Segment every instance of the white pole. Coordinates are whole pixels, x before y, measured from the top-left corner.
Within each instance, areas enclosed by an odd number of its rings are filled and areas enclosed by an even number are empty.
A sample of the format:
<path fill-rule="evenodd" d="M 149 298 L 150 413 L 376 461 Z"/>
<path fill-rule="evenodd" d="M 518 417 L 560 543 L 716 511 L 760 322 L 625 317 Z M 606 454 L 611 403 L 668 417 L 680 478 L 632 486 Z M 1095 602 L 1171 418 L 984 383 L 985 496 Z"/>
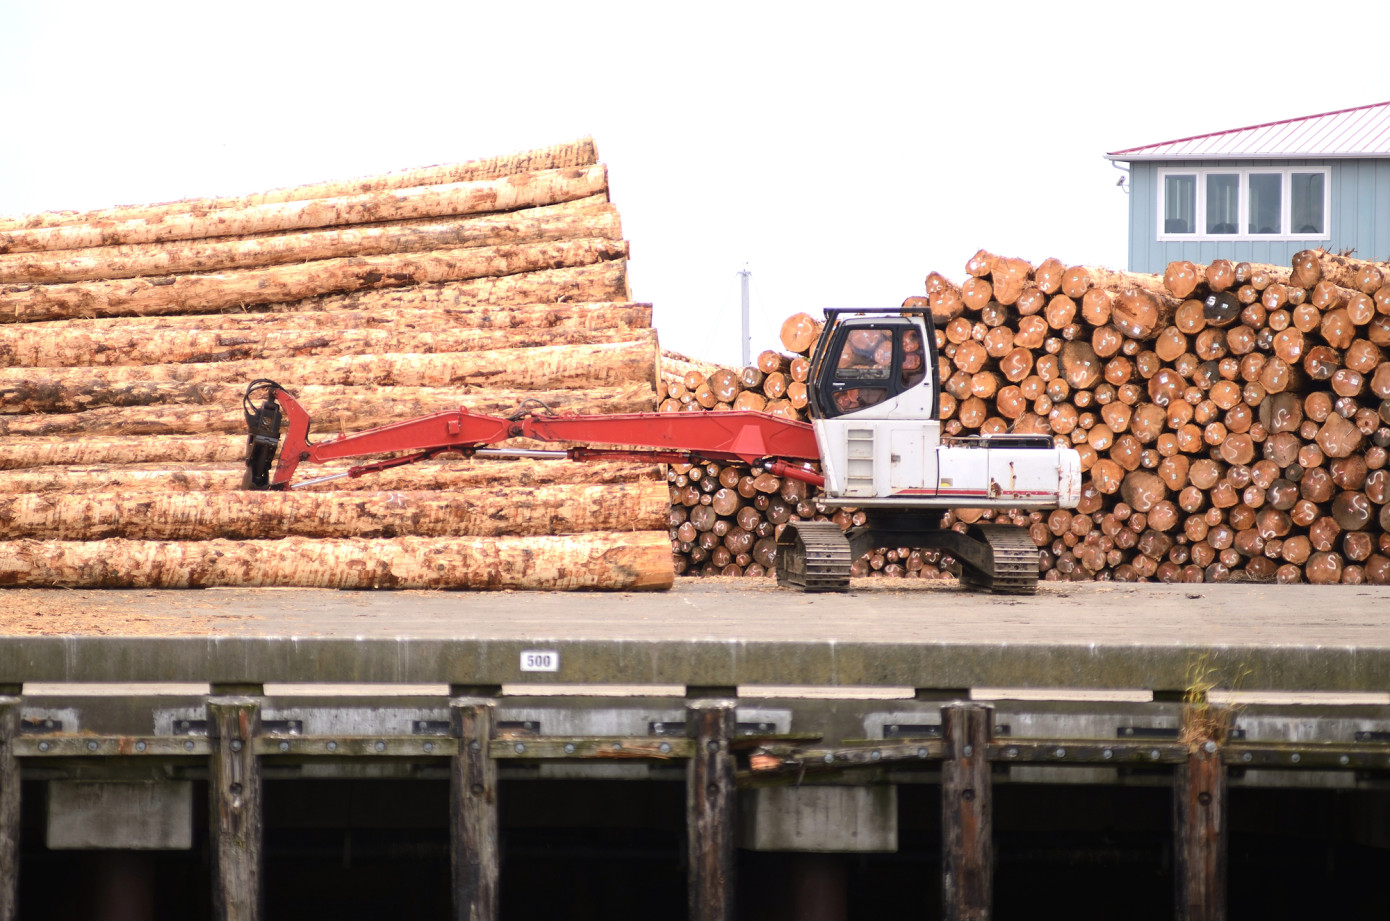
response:
<path fill-rule="evenodd" d="M 750 309 L 749 280 L 752 274 L 746 268 L 738 273 L 741 278 L 741 366 L 746 367 L 750 365 Z"/>

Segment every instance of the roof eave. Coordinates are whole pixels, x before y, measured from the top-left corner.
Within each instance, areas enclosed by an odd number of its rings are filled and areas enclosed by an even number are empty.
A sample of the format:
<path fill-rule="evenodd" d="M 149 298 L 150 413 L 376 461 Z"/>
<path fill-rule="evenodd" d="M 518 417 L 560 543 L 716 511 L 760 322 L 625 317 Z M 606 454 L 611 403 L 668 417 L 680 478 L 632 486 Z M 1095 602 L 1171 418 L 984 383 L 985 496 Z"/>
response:
<path fill-rule="evenodd" d="M 1200 161 L 1205 160 L 1220 161 L 1267 160 L 1274 159 L 1305 160 L 1352 159 L 1390 159 L 1390 152 L 1357 153 L 1317 153 L 1254 152 L 1235 155 L 1227 154 L 1166 154 L 1162 155 L 1115 153 L 1103 154 L 1104 158 L 1113 162 L 1123 162 Z"/>

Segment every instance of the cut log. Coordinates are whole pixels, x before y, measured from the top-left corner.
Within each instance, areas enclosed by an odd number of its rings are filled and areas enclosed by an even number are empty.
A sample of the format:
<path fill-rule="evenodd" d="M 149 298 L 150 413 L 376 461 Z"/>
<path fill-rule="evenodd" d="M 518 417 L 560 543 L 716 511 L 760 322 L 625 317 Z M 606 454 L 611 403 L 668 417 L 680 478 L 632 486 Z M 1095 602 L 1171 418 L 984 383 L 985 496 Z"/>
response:
<path fill-rule="evenodd" d="M 572 484 L 576 485 L 627 484 L 657 479 L 658 468 L 650 464 L 614 461 L 580 463 L 548 460 L 466 460 L 453 455 L 434 460 L 300 488 L 294 492 L 327 492 L 448 491 L 498 486 L 529 487 Z M 238 458 L 224 462 L 147 462 L 0 469 L 0 495 L 13 496 L 23 493 L 54 493 L 77 494 L 120 490 L 126 493 L 240 490 L 245 467 Z M 346 471 L 351 462 L 342 461 L 315 466 L 314 475 L 319 476 Z M 132 439 L 131 447 L 157 447 L 149 443 L 169 439 Z M 244 453 L 245 437 L 223 439 Z"/>
<path fill-rule="evenodd" d="M 1085 293 L 1092 285 L 1091 277 L 1086 266 L 1074 266 L 1067 269 L 1063 274 L 1061 292 L 1074 300 L 1083 297 Z"/>
<path fill-rule="evenodd" d="M 756 361 L 758 369 L 765 375 L 775 373 L 787 373 L 790 369 L 791 357 L 772 350 L 765 350 L 759 354 Z"/>
<path fill-rule="evenodd" d="M 261 305 L 261 312 L 237 311 L 225 313 L 51 320 L 34 327 L 23 324 L 0 324 L 0 354 L 15 355 L 14 343 L 32 340 L 35 329 L 45 337 L 115 329 L 134 334 L 158 329 L 236 332 L 262 334 L 265 330 L 450 329 L 581 329 L 650 328 L 652 311 L 650 304 L 603 300 L 604 295 L 626 291 L 624 260 L 566 269 L 550 270 L 503 278 L 368 291 L 276 305 Z M 546 301 L 529 303 L 509 297 L 496 301 L 483 286 L 511 284 L 517 297 L 531 289 L 551 295 Z M 33 363 L 15 358 L 15 364 Z"/>
<path fill-rule="evenodd" d="M 1067 267 L 1061 262 L 1055 258 L 1049 257 L 1039 264 L 1034 273 L 1034 280 L 1043 293 L 1050 296 L 1058 293 L 1061 289 L 1063 278 Z"/>
<path fill-rule="evenodd" d="M 653 481 L 633 484 L 512 486 L 477 487 L 459 492 L 401 492 L 331 493 L 230 491 L 166 493 L 25 494 L 0 497 L 0 539 L 95 540 L 117 537 L 136 540 L 275 539 L 291 536 L 330 538 L 457 537 L 556 535 L 623 529 L 654 530 L 664 527 L 670 512 L 666 485 Z"/>
<path fill-rule="evenodd" d="M 941 291 L 955 287 L 951 282 L 938 272 L 932 271 L 926 276 L 924 284 L 925 294 L 929 299 Z"/>
<path fill-rule="evenodd" d="M 215 210 L 202 213 L 169 214 L 157 220 L 140 218 L 42 228 L 0 231 L 0 254 L 75 249 L 115 245 L 283 232 L 293 230 L 508 211 L 558 203 L 607 193 L 607 171 L 603 165 L 523 173 L 491 180 L 442 184 L 302 201 L 281 202 Z"/>
<path fill-rule="evenodd" d="M 1186 260 L 1170 262 L 1165 271 L 1163 278 L 1164 285 L 1171 294 L 1180 299 L 1189 298 L 1199 285 L 1205 284 L 1205 269 Z"/>
<path fill-rule="evenodd" d="M 1212 292 L 1219 293 L 1224 292 L 1236 284 L 1236 276 L 1235 265 L 1228 260 L 1219 259 L 1214 261 L 1206 268 L 1206 281 L 1209 288 Z"/>
<path fill-rule="evenodd" d="M 986 277 L 993 271 L 994 263 L 997 257 L 985 250 L 980 249 L 967 262 L 965 268 L 967 274 L 973 277 Z"/>
<path fill-rule="evenodd" d="M 426 254 L 394 255 L 322 260 L 302 265 L 243 270 L 211 275 L 187 275 L 155 280 L 136 279 L 56 285 L 0 287 L 0 322 L 20 323 L 77 317 L 134 316 L 162 313 L 217 312 L 247 304 L 285 303 L 328 294 L 508 275 L 627 258 L 626 243 L 608 240 L 583 240 L 566 242 L 432 251 Z"/>
<path fill-rule="evenodd" d="M 1092 388 L 1100 381 L 1102 372 L 1102 363 L 1090 345 L 1084 342 L 1072 341 L 1063 345 L 1059 356 L 1064 377 L 1071 388 L 1078 390 L 1086 390 Z"/>
<path fill-rule="evenodd" d="M 717 402 L 732 403 L 742 388 L 738 373 L 730 369 L 720 368 L 708 377 L 707 382 Z"/>
<path fill-rule="evenodd" d="M 1142 340 L 1151 339 L 1161 328 L 1169 323 L 1182 302 L 1165 293 L 1159 293 L 1134 285 L 1124 285 L 1119 287 L 1112 305 L 1111 323 L 1124 334 L 1132 338 Z"/>
<path fill-rule="evenodd" d="M 644 381 L 655 383 L 657 352 L 654 330 L 645 338 L 594 345 L 568 345 L 444 354 L 360 354 L 326 358 L 301 358 L 108 368 L 0 369 L 0 414 L 80 412 L 102 406 L 145 406 L 166 403 L 193 405 L 228 405 L 237 402 L 247 382 L 269 378 L 294 391 L 303 386 L 363 386 L 436 388 L 495 388 L 515 390 L 555 390 L 612 386 Z"/>
<path fill-rule="evenodd" d="M 985 307 L 993 297 L 993 287 L 986 278 L 971 277 L 964 281 L 961 288 L 961 297 L 966 308 L 977 311 Z"/>
<path fill-rule="evenodd" d="M 780 341 L 789 352 L 798 353 L 807 352 L 819 337 L 822 324 L 807 313 L 797 313 L 783 322 L 780 332 Z"/>
<path fill-rule="evenodd" d="M 655 391 L 651 382 L 598 389 L 470 393 L 466 391 L 435 388 L 303 387 L 297 395 L 318 425 L 318 437 L 333 431 L 353 431 L 423 414 L 456 408 L 464 401 L 471 411 L 507 415 L 529 400 L 538 400 L 556 412 L 597 413 L 653 411 Z M 0 436 L 20 435 L 49 438 L 54 436 L 179 435 L 244 431 L 245 423 L 239 401 L 214 407 L 167 405 L 99 408 L 82 412 L 0 417 Z"/>
<path fill-rule="evenodd" d="M 1093 327 L 1103 327 L 1110 323 L 1113 311 L 1113 299 L 1111 293 L 1102 288 L 1089 288 L 1083 295 L 1081 299 L 1082 318 Z"/>
<path fill-rule="evenodd" d="M 995 299 L 1001 304 L 1007 306 L 1015 304 L 1024 290 L 1026 283 L 1032 279 L 1033 267 L 1026 260 L 1009 257 L 995 257 L 991 267 L 991 279 Z"/>
<path fill-rule="evenodd" d="M 89 588 L 190 588 L 220 586 L 261 586 L 369 589 L 665 590 L 674 579 L 669 539 L 665 530 L 641 532 L 604 532 L 564 536 L 477 538 L 417 538 L 337 540 L 293 538 L 271 541 L 132 541 L 117 539 L 94 541 L 10 541 L 0 545 L 0 585 Z"/>
<path fill-rule="evenodd" d="M 759 392 L 749 389 L 738 394 L 732 405 L 732 409 L 736 411 L 764 411 L 767 403 L 766 398 Z"/>
<path fill-rule="evenodd" d="M 31 348 L 27 353 L 14 351 L 15 344 L 34 338 L 35 330 L 45 339 L 62 336 L 86 336 L 112 331 L 147 336 L 157 329 L 263 335 L 268 332 L 380 329 L 403 332 L 426 329 L 462 331 L 483 330 L 610 330 L 651 328 L 651 304 L 601 303 L 554 303 L 507 306 L 399 307 L 388 311 L 350 310 L 314 312 L 243 312 L 184 316 L 174 315 L 49 321 L 35 326 L 24 324 L 0 325 L 0 354 L 14 358 L 15 364 L 33 364 L 20 356 L 41 354 L 43 349 Z"/>
<path fill-rule="evenodd" d="M 177 364 L 236 363 L 251 360 L 265 361 L 342 356 L 356 360 L 389 353 L 440 354 L 538 348 L 566 345 L 595 345 L 624 340 L 654 342 L 655 330 L 592 330 L 567 328 L 457 329 L 441 324 L 432 316 L 423 322 L 394 326 L 375 321 L 360 329 L 253 327 L 248 325 L 207 331 L 176 327 L 152 327 L 136 322 L 127 327 L 82 328 L 71 327 L 35 335 L 36 329 L 30 325 L 0 326 L 0 367 L 43 368 L 132 368 L 152 367 L 169 369 L 152 371 L 150 379 L 175 379 Z"/>
<path fill-rule="evenodd" d="M 1337 413 L 1331 413 L 1318 431 L 1316 437 L 1317 445 L 1327 457 L 1340 458 L 1347 457 L 1360 448 L 1363 442 L 1363 435 L 1357 427 Z"/>
<path fill-rule="evenodd" d="M 560 268 L 533 271 L 511 276 L 487 277 L 455 283 L 418 285 L 414 287 L 373 289 L 272 305 L 251 306 L 239 305 L 228 310 L 324 311 L 451 307 L 476 311 L 490 307 L 537 304 L 580 304 L 594 302 L 626 302 L 630 297 L 625 258 Z"/>
<path fill-rule="evenodd" d="M 1027 316 L 1036 314 L 1043 310 L 1049 300 L 1049 296 L 1039 287 L 1031 285 L 1024 289 L 1015 302 L 1014 306 L 1020 316 Z"/>
<path fill-rule="evenodd" d="M 236 198 L 193 199 L 156 204 L 110 208 L 85 212 L 55 212 L 0 218 L 0 231 L 57 226 L 67 224 L 140 220 L 159 222 L 174 214 L 202 214 L 212 211 L 242 208 L 271 203 L 339 197 L 420 186 L 490 180 L 521 173 L 592 166 L 599 161 L 592 137 L 518 153 L 463 162 L 418 168 L 347 180 L 322 182 L 274 190 Z"/>
<path fill-rule="evenodd" d="M 335 258 L 583 239 L 622 239 L 621 224 L 615 207 L 606 204 L 579 210 L 531 209 L 508 214 L 459 219 L 380 224 L 253 237 L 110 246 L 78 250 L 0 255 L 0 283 L 59 283 L 192 273 L 206 273 Z"/>
<path fill-rule="evenodd" d="M 1361 291 L 1368 294 L 1374 293 L 1374 289 L 1367 291 L 1357 282 L 1375 280 L 1372 271 L 1381 272 L 1382 264 L 1335 254 L 1322 250 L 1306 250 L 1295 254 L 1294 261 L 1295 268 L 1301 272 L 1301 277 L 1305 277 L 1315 271 L 1312 263 L 1316 260 L 1316 270 L 1321 280 L 1326 280 L 1339 287 Z"/>
<path fill-rule="evenodd" d="M 929 294 L 928 303 L 935 323 L 938 327 L 960 316 L 965 309 L 965 305 L 960 288 L 949 284 L 945 287 L 940 287 Z"/>
<path fill-rule="evenodd" d="M 153 461 L 173 463 L 201 463 L 240 462 L 245 458 L 246 434 L 228 435 L 163 436 L 158 439 L 140 436 L 118 436 L 105 438 L 80 434 L 69 438 L 38 439 L 22 436 L 10 438 L 0 437 L 0 470 L 13 470 L 35 467 L 100 464 L 120 465 Z"/>

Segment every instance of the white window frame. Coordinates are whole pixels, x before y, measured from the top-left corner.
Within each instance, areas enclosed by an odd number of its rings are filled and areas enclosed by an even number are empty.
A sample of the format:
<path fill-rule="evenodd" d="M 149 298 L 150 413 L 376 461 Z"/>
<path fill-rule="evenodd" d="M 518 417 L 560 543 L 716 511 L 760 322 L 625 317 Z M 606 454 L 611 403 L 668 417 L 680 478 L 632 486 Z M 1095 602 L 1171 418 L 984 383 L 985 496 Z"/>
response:
<path fill-rule="evenodd" d="M 1275 167 L 1243 166 L 1186 168 L 1171 166 L 1158 169 L 1156 184 L 1156 235 L 1159 242 L 1199 241 L 1203 242 L 1325 240 L 1331 239 L 1331 185 L 1330 168 L 1325 166 L 1283 166 Z M 1292 227 L 1292 174 L 1319 173 L 1323 175 L 1323 209 L 1324 231 L 1320 234 L 1303 234 L 1283 232 L 1276 234 L 1253 234 L 1242 232 L 1231 234 L 1206 234 L 1206 180 L 1208 175 L 1238 175 L 1238 228 L 1246 228 L 1249 221 L 1249 176 L 1253 174 L 1281 174 L 1281 230 Z M 1171 176 L 1196 176 L 1195 233 L 1172 233 L 1165 230 L 1165 193 L 1166 177 Z"/>

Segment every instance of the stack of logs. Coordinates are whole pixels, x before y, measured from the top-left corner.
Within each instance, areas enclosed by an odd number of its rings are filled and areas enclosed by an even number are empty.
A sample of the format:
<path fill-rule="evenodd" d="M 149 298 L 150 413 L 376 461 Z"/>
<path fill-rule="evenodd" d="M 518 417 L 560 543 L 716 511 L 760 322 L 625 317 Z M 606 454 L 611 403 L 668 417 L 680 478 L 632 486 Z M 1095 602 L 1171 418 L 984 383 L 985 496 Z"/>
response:
<path fill-rule="evenodd" d="M 937 326 L 943 435 L 950 437 L 999 432 L 1045 433 L 1079 450 L 1085 475 L 1081 505 L 1074 511 L 1006 512 L 959 509 L 944 518 L 949 525 L 1003 518 L 1031 529 L 1047 578 L 1185 581 L 1390 582 L 1390 361 L 1390 266 L 1317 251 L 1298 252 L 1290 267 L 1217 261 L 1207 266 L 1175 261 L 1162 277 L 1045 261 L 1038 265 L 981 251 L 966 264 L 967 278 L 959 287 L 933 272 L 913 305 L 930 306 Z M 780 523 L 815 511 L 812 498 L 767 477 L 714 474 L 697 469 L 672 474 L 672 535 L 681 571 L 734 573 L 721 548 L 740 561 L 734 547 L 775 534 Z M 713 381 L 668 380 L 663 409 L 735 406 L 742 395 L 721 387 Z M 859 573 L 936 575 L 940 559 L 908 548 L 881 548 L 856 564 Z M 805 380 L 804 347 L 784 332 L 784 345 L 799 356 L 763 355 L 759 368 L 732 373 L 743 384 L 773 365 L 789 376 L 773 390 Z M 785 391 L 745 397 L 784 410 Z M 758 573 L 769 565 L 755 558 L 743 571 Z M 788 322 L 790 328 L 815 324 L 804 315 Z M 844 527 L 854 516 L 838 513 Z"/>
<path fill-rule="evenodd" d="M 865 523 L 864 513 L 852 508 L 823 512 L 815 506 L 816 488 L 794 479 L 779 477 L 758 467 L 706 463 L 670 465 L 667 475 L 671 503 L 670 530 L 676 573 L 692 575 L 761 576 L 775 571 L 776 539 L 785 524 L 794 520 L 835 521 L 845 530 Z M 754 410 L 805 422 L 810 352 L 820 331 L 820 322 L 802 312 L 783 323 L 781 342 L 791 355 L 773 350 L 762 351 L 754 364 L 737 371 L 665 352 L 658 395 L 662 412 Z M 907 548 L 878 548 L 853 564 L 853 574 L 936 578 L 943 573 L 940 556 L 936 551 Z"/>
<path fill-rule="evenodd" d="M 429 588 L 659 588 L 671 584 L 665 489 L 655 465 L 441 460 L 293 492 L 240 491 L 246 439 L 241 397 L 248 381 L 271 377 L 296 395 L 315 419 L 318 438 L 458 406 L 503 415 L 537 399 L 557 412 L 628 412 L 654 408 L 658 353 L 650 305 L 629 303 L 625 240 L 591 139 L 527 153 L 227 199 L 0 219 L 0 585 L 123 587 L 238 585 Z M 301 478 L 347 469 L 345 462 L 301 472 Z"/>

